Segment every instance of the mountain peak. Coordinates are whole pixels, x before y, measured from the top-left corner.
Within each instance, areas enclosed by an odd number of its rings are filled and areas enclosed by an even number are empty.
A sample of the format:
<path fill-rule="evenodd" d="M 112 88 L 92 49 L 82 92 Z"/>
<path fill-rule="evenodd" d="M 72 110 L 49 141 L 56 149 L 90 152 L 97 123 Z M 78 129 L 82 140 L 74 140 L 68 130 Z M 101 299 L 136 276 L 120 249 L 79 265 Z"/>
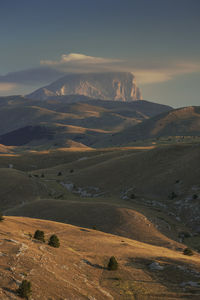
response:
<path fill-rule="evenodd" d="M 83 95 L 96 99 L 108 100 L 125 101 L 129 101 L 142 100 L 141 92 L 136 83 L 135 77 L 132 73 L 126 72 L 106 72 L 104 73 L 90 73 L 72 74 L 68 74 L 47 86 L 39 89 L 28 95 L 29 98 L 44 100 L 50 97 L 55 96 L 59 96 L 70 95 L 74 94 Z"/>

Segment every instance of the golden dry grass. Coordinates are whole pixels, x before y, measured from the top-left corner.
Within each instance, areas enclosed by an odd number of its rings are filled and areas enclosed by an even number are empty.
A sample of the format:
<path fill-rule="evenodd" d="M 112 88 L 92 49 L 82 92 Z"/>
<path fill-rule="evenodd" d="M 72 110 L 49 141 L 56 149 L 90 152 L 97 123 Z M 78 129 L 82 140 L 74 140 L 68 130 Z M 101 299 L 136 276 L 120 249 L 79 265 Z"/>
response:
<path fill-rule="evenodd" d="M 50 199 L 52 200 L 39 200 L 35 201 L 9 209 L 5 211 L 6 215 L 23 216 L 56 221 L 70 224 L 83 227 L 92 228 L 95 226 L 98 230 L 133 239 L 150 244 L 167 247 L 172 249 L 181 248 L 185 246 L 169 238 L 160 232 L 149 219 L 144 216 L 143 214 L 139 213 L 133 209 L 123 207 L 123 205 L 110 204 L 105 202 L 91 201 L 82 201 L 56 200 Z"/>
<path fill-rule="evenodd" d="M 0 153 L 5 154 L 6 154 L 14 152 L 14 151 L 16 147 L 12 146 L 7 146 L 0 144 Z"/>
<path fill-rule="evenodd" d="M 51 299 L 55 300 L 64 299 L 133 299 L 199 299 L 199 288 L 181 288 L 179 284 L 185 281 L 199 281 L 190 270 L 200 271 L 200 257 L 196 254 L 191 257 L 184 256 L 181 252 L 146 244 L 136 241 L 96 231 L 59 223 L 26 218 L 7 217 L 0 225 L 1 256 L 0 291 L 0 299 L 18 299 L 15 293 L 17 286 L 24 278 L 32 282 L 33 299 Z M 46 239 L 53 233 L 57 234 L 60 239 L 61 244 L 60 248 L 56 249 L 42 243 L 32 240 L 29 235 L 38 229 L 45 231 Z M 119 262 L 119 271 L 108 271 L 106 268 L 109 258 L 113 254 Z M 151 271 L 148 266 L 152 261 L 157 261 L 165 268 L 161 271 Z M 181 270 L 182 266 L 187 268 L 188 272 Z"/>

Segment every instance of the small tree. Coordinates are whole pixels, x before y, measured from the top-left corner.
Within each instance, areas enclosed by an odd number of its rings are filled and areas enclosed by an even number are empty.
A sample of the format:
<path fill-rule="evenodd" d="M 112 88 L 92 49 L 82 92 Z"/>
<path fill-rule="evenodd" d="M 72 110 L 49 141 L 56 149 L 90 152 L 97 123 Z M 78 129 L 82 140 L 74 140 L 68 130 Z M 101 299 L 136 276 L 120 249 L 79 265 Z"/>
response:
<path fill-rule="evenodd" d="M 44 233 L 44 231 L 36 230 L 34 234 L 34 238 L 43 242 L 45 242 Z"/>
<path fill-rule="evenodd" d="M 17 294 L 22 298 L 24 298 L 28 300 L 31 295 L 32 292 L 31 287 L 31 282 L 26 280 L 23 280 L 18 289 L 17 290 Z"/>
<path fill-rule="evenodd" d="M 49 240 L 48 244 L 53 247 L 58 248 L 60 247 L 60 242 L 58 236 L 57 238 L 57 234 L 56 236 L 55 234 L 51 236 Z"/>
<path fill-rule="evenodd" d="M 173 191 L 168 195 L 170 196 L 168 196 L 170 200 L 172 200 L 177 197 L 177 194 Z"/>
<path fill-rule="evenodd" d="M 184 255 L 192 256 L 194 254 L 192 250 L 193 249 L 187 248 L 185 248 L 183 252 Z"/>
<path fill-rule="evenodd" d="M 118 268 L 118 263 L 114 256 L 112 256 L 109 261 L 108 266 L 108 270 L 117 270 Z"/>
<path fill-rule="evenodd" d="M 1 212 L 0 213 L 0 221 L 1 223 L 4 219 L 4 218 Z"/>
<path fill-rule="evenodd" d="M 133 192 L 130 196 L 131 199 L 135 199 L 135 194 Z"/>

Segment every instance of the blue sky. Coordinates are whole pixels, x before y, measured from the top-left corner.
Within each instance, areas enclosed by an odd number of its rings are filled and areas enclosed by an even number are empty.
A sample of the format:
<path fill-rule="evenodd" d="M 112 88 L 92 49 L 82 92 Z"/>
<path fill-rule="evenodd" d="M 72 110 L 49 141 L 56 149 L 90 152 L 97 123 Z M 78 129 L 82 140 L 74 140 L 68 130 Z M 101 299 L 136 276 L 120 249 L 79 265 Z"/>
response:
<path fill-rule="evenodd" d="M 200 105 L 199 89 L 200 73 L 200 0 L 194 0 L 17 0 L 0 0 L 0 7 L 0 62 L 1 68 L 0 75 L 0 95 L 4 95 L 20 93 L 25 93 L 43 85 L 43 81 L 29 83 L 17 80 L 12 82 L 4 75 L 10 72 L 14 72 L 36 68 L 53 68 L 56 72 L 65 71 L 75 72 L 80 71 L 91 71 L 91 64 L 93 72 L 95 63 L 98 72 L 107 69 L 133 72 L 142 90 L 143 98 L 153 101 L 172 105 L 176 107 L 190 105 Z M 70 56 L 70 53 L 81 54 L 81 58 L 76 56 Z"/>

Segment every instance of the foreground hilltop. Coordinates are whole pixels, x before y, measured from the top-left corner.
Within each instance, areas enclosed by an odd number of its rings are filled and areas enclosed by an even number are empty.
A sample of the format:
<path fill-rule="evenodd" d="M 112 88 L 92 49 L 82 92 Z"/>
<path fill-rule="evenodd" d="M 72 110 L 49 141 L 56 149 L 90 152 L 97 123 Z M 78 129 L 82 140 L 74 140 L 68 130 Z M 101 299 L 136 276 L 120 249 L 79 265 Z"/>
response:
<path fill-rule="evenodd" d="M 128 101 L 141 100 L 142 98 L 140 90 L 137 85 L 135 80 L 135 76 L 131 73 L 127 72 L 106 72 L 104 73 L 94 73 L 72 74 L 65 75 L 65 76 L 47 86 L 39 89 L 28 95 L 29 98 L 35 99 L 44 100 L 50 97 L 69 95 L 75 94 L 78 95 L 84 95 L 95 99 L 124 101 Z"/>
<path fill-rule="evenodd" d="M 155 246 L 89 229 L 53 222 L 26 218 L 6 217 L 0 226 L 1 258 L 0 289 L 0 299 L 19 299 L 16 294 L 16 290 L 23 279 L 29 280 L 32 284 L 32 299 L 88 299 L 92 300 L 133 299 L 199 299 L 200 293 L 198 282 L 200 271 L 200 259 L 198 254 L 189 257 L 182 254 L 182 249 L 177 251 Z M 47 241 L 51 234 L 56 234 L 60 240 L 60 248 L 53 248 L 41 242 L 35 240 L 30 236 L 38 229 L 43 230 Z M 117 259 L 120 268 L 116 271 L 108 271 L 107 266 L 109 258 L 114 255 Z"/>

